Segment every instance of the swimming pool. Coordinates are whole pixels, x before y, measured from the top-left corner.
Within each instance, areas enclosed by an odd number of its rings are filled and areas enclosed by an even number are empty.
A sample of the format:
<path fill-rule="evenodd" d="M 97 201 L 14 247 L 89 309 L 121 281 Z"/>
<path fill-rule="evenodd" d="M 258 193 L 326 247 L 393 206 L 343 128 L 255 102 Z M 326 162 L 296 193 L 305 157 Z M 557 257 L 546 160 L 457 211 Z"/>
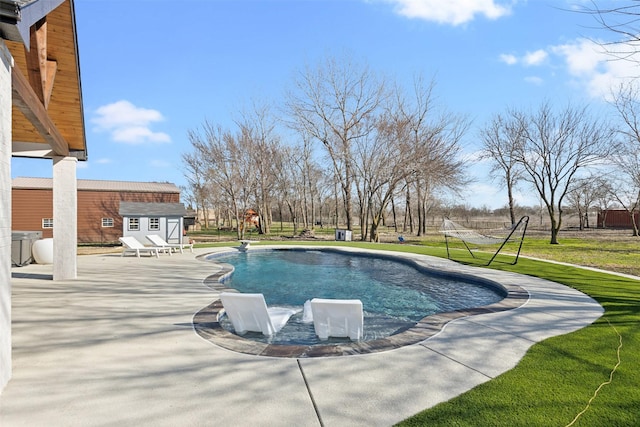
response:
<path fill-rule="evenodd" d="M 246 293 L 263 293 L 269 306 L 282 306 L 302 308 L 305 301 L 314 298 L 361 299 L 365 312 L 363 341 L 378 340 L 413 328 L 422 319 L 431 315 L 493 304 L 503 299 L 508 294 L 503 288 L 470 278 L 453 277 L 449 274 L 434 273 L 400 258 L 377 255 L 352 253 L 347 254 L 337 251 L 289 248 L 272 250 L 255 250 L 213 257 L 214 262 L 231 264 L 234 272 L 223 279 L 224 286 Z M 242 337 L 260 342 L 279 345 L 308 345 L 340 343 L 348 339 L 332 338 L 328 341 L 319 341 L 314 332 L 313 324 L 303 323 L 301 313 L 294 316 L 280 332 L 270 337 L 257 333 L 247 333 Z M 222 328 L 232 332 L 232 327 L 225 315 L 219 319 Z"/>

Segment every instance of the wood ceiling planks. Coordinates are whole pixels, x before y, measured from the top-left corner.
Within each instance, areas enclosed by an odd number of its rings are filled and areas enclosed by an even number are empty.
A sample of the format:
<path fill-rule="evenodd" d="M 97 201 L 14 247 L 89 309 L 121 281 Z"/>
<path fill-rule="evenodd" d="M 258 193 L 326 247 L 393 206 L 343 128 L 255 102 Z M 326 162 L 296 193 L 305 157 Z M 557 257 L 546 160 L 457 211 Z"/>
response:
<path fill-rule="evenodd" d="M 46 45 L 46 60 L 56 61 L 56 70 L 47 111 L 48 115 L 62 137 L 67 141 L 70 150 L 77 151 L 86 151 L 86 143 L 82 102 L 79 64 L 73 14 L 71 1 L 66 0 L 46 17 L 47 24 Z M 36 142 L 46 144 L 45 139 L 19 110 L 14 105 L 13 112 L 13 140 L 21 142 Z M 23 73 L 27 73 L 28 68 L 27 57 L 24 46 L 20 43 L 5 40 L 17 66 Z"/>

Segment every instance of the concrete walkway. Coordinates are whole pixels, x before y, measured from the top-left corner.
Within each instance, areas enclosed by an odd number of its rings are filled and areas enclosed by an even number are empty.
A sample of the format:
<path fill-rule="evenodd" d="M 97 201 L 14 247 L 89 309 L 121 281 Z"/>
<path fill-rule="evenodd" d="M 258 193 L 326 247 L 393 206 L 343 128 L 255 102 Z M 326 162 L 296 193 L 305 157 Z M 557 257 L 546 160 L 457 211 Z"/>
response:
<path fill-rule="evenodd" d="M 454 271 L 477 271 L 485 278 L 524 287 L 531 297 L 521 308 L 458 319 L 446 325 L 442 332 L 418 344 L 390 351 L 354 356 L 314 358 L 277 358 L 242 354 L 221 348 L 197 335 L 192 326 L 193 315 L 217 298 L 217 292 L 203 285 L 203 278 L 215 273 L 216 265 L 198 260 L 195 255 L 213 251 L 209 249 L 169 256 L 134 258 L 117 254 L 82 256 L 78 260 L 78 280 L 53 282 L 51 265 L 31 265 L 12 269 L 13 305 L 13 377 L 0 396 L 0 426 L 207 426 L 211 425 L 264 426 L 388 426 L 429 407 L 452 398 L 514 367 L 531 345 L 543 339 L 577 330 L 595 321 L 604 311 L 593 299 L 564 286 L 539 279 L 488 270 L 475 270 L 446 260 L 414 255 L 423 264 Z"/>

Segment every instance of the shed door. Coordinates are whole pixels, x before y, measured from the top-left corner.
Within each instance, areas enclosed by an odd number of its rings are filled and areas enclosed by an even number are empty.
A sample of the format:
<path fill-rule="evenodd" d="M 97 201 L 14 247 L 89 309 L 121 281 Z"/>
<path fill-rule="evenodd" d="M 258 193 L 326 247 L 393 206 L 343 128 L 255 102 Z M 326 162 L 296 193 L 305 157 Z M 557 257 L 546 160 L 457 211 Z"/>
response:
<path fill-rule="evenodd" d="M 180 218 L 167 218 L 167 237 L 166 239 L 168 243 L 181 243 L 181 239 Z"/>

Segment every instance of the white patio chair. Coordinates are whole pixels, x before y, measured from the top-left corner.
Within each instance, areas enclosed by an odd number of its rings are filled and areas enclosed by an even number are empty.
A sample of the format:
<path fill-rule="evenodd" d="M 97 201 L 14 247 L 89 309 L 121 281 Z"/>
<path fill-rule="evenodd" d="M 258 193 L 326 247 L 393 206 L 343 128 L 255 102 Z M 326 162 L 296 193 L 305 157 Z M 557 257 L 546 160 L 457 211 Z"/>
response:
<path fill-rule="evenodd" d="M 165 251 L 166 249 L 158 247 L 149 247 L 145 246 L 134 237 L 132 236 L 126 236 L 124 237 L 120 237 L 119 240 L 123 245 L 123 251 L 121 256 L 125 256 L 125 254 L 129 253 L 133 253 L 139 258 L 141 253 L 147 253 L 151 256 L 156 255 L 154 256 L 159 257 L 159 251 Z M 168 254 L 171 254 L 170 250 Z"/>
<path fill-rule="evenodd" d="M 360 340 L 363 336 L 363 309 L 362 302 L 357 299 L 346 300 L 334 299 L 323 299 L 315 298 L 311 300 L 311 308 L 314 326 L 316 334 L 321 340 L 325 340 L 329 337 L 348 337 L 352 340 Z"/>
<path fill-rule="evenodd" d="M 193 243 L 176 244 L 172 244 L 165 241 L 161 236 L 157 235 L 146 235 L 146 237 L 151 243 L 157 247 L 164 248 L 168 249 L 170 252 L 180 250 L 180 253 L 183 253 L 184 248 L 187 247 L 189 248 L 191 253 L 193 253 Z"/>
<path fill-rule="evenodd" d="M 242 335 L 249 331 L 256 332 L 262 332 L 265 336 L 270 336 L 282 329 L 292 315 L 299 311 L 295 309 L 275 307 L 267 307 L 263 294 L 247 294 L 227 292 L 222 292 L 220 297 L 226 313 L 234 328 L 237 334 Z"/>

